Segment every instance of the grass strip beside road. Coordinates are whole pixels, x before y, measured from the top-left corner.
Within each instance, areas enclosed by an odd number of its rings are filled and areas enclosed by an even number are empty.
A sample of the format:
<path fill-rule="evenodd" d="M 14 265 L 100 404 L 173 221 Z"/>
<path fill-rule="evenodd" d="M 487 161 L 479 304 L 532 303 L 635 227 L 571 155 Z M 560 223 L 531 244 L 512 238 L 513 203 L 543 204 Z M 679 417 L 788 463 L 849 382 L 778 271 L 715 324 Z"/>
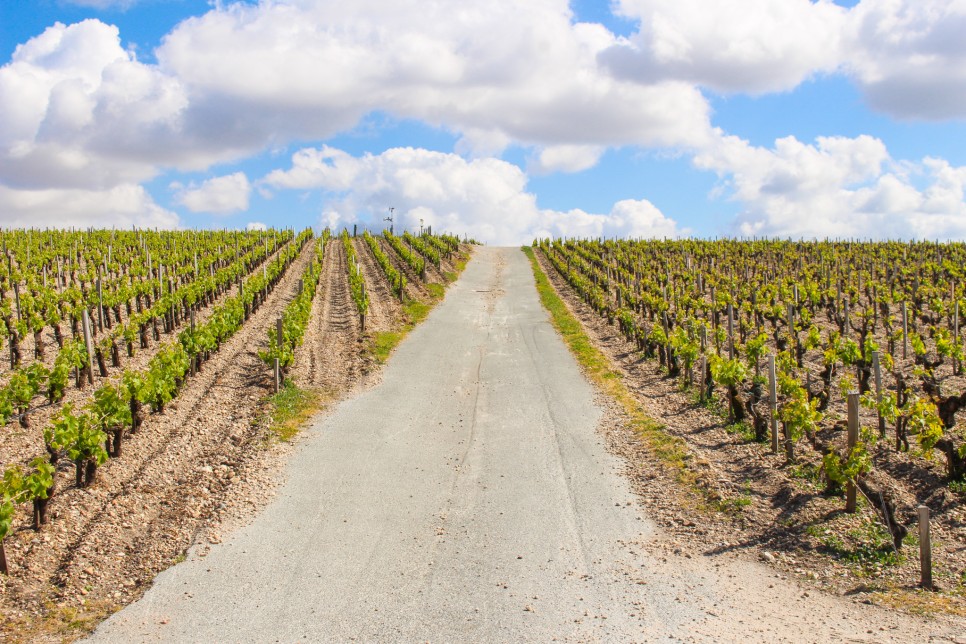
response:
<path fill-rule="evenodd" d="M 268 397 L 269 409 L 267 416 L 269 429 L 282 442 L 289 442 L 309 420 L 319 411 L 323 408 L 323 397 L 320 392 L 297 387 L 291 380 L 286 380 L 278 392 Z"/>
<path fill-rule="evenodd" d="M 332 397 L 320 391 L 300 388 L 287 379 L 279 392 L 268 397 L 267 402 L 267 410 L 263 418 L 272 434 L 280 441 L 285 442 L 292 440 L 314 415 L 323 409 Z M 433 283 L 425 285 L 430 296 L 427 301 L 410 299 L 403 306 L 403 325 L 396 330 L 376 333 L 370 340 L 368 350 L 380 364 L 385 363 L 391 353 L 407 334 L 427 317 L 436 304 L 442 300 L 445 295 L 445 285 Z M 448 284 L 454 282 L 466 266 L 469 256 L 458 258 L 455 266 L 456 272 L 446 274 Z"/>
<path fill-rule="evenodd" d="M 552 325 L 561 335 L 587 376 L 600 390 L 618 403 L 627 415 L 631 427 L 649 449 L 673 474 L 676 480 L 706 503 L 712 502 L 707 492 L 700 486 L 698 476 L 687 466 L 692 457 L 683 440 L 666 432 L 664 426 L 647 415 L 641 405 L 623 382 L 621 374 L 613 368 L 608 358 L 594 346 L 579 322 L 570 312 L 555 290 L 536 259 L 533 248 L 525 246 L 521 248 L 530 260 L 541 302 L 550 315 Z"/>
<path fill-rule="evenodd" d="M 426 318 L 435 306 L 444 298 L 446 286 L 435 283 L 427 283 L 426 287 L 429 293 L 430 297 L 427 301 L 410 299 L 403 304 L 403 323 L 401 327 L 395 330 L 376 333 L 370 342 L 368 349 L 377 362 L 381 364 L 386 362 L 394 349 L 406 336 L 413 329 Z M 447 285 L 455 282 L 466 266 L 469 259 L 469 255 L 459 257 L 455 263 L 455 271 L 445 274 Z"/>

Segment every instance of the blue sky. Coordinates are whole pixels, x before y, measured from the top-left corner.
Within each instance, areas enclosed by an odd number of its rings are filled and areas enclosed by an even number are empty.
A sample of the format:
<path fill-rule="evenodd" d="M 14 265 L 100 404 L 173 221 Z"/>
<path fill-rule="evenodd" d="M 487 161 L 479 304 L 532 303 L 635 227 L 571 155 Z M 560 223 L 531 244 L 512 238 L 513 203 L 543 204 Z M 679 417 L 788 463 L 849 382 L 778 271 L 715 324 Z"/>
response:
<path fill-rule="evenodd" d="M 515 244 L 540 236 L 755 236 L 965 239 L 966 222 L 966 6 L 951 0 L 820 0 L 617 0 L 613 2 L 416 0 L 282 0 L 242 3 L 187 0 L 6 0 L 0 11 L 0 225 L 9 227 L 70 225 L 207 227 L 362 225 L 377 228 L 391 206 L 401 226 L 419 226 L 419 221 L 495 243 Z"/>

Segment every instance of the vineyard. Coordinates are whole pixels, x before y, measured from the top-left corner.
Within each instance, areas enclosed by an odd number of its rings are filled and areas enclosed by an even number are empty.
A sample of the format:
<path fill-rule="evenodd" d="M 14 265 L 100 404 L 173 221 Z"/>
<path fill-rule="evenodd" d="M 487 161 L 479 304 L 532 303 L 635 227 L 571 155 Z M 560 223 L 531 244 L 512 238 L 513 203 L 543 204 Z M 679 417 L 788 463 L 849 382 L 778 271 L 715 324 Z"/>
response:
<path fill-rule="evenodd" d="M 687 467 L 704 502 L 733 516 L 735 524 L 797 569 L 816 552 L 853 567 L 828 574 L 857 575 L 873 583 L 917 586 L 919 566 L 917 540 L 920 507 L 929 508 L 936 545 L 934 586 L 957 593 L 966 585 L 966 534 L 963 504 L 966 493 L 966 433 L 960 411 L 966 404 L 966 380 L 960 312 L 966 300 L 963 244 L 757 241 L 601 241 L 545 240 L 535 243 L 545 271 L 644 400 L 651 416 L 668 424 L 666 431 L 682 441 Z"/>
<path fill-rule="evenodd" d="M 333 235 L 327 230 L 319 237 L 308 231 L 3 231 L 0 264 L 0 424 L 0 589 L 3 599 L 1 632 L 21 631 L 40 616 L 71 621 L 82 606 L 99 616 L 128 601 L 204 532 L 209 531 L 240 496 L 255 504 L 265 495 L 259 473 L 276 398 L 294 390 L 331 400 L 348 392 L 374 367 L 372 344 L 409 323 L 409 307 L 430 305 L 464 265 L 470 248 L 448 235 Z M 435 273 L 411 268 L 421 261 L 433 264 Z"/>

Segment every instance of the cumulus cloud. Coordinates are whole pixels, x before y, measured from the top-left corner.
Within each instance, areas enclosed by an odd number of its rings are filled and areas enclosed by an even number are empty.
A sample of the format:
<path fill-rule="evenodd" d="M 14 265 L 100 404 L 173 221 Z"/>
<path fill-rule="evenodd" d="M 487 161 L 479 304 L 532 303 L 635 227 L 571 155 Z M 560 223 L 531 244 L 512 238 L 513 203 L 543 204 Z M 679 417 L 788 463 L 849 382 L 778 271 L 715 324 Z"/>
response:
<path fill-rule="evenodd" d="M 237 172 L 229 175 L 207 179 L 198 186 L 192 185 L 186 187 L 176 183 L 171 186 L 176 190 L 175 201 L 193 212 L 202 212 L 218 214 L 224 214 L 241 211 L 248 209 L 251 190 L 251 185 L 243 172 Z"/>
<path fill-rule="evenodd" d="M 161 73 L 157 68 L 139 63 L 131 53 L 122 49 L 117 28 L 92 19 L 72 25 L 55 24 L 38 36 L 17 47 L 9 63 L 0 68 L 0 110 L 5 116 L 0 122 L 0 182 L 19 188 L 71 188 L 104 189 L 125 183 L 140 182 L 152 176 L 158 165 L 179 157 L 185 144 L 180 121 L 189 99 L 178 81 Z"/>
<path fill-rule="evenodd" d="M 527 167 L 529 171 L 536 174 L 549 174 L 555 172 L 564 172 L 571 173 L 578 172 L 594 167 L 604 152 L 604 147 L 597 146 L 559 145 L 543 148 L 535 158 L 531 160 Z"/>
<path fill-rule="evenodd" d="M 361 0 L 345 3 L 304 1 L 235 3 L 184 22 L 167 35 L 157 53 L 162 68 L 184 81 L 202 108 L 209 103 L 220 108 L 228 105 L 242 130 L 256 135 L 324 138 L 355 122 L 362 115 L 376 109 L 443 127 L 462 134 L 464 148 L 479 154 L 493 154 L 509 141 L 530 145 L 675 145 L 702 142 L 710 133 L 707 101 L 693 85 L 671 79 L 648 84 L 618 80 L 600 67 L 596 55 L 614 43 L 616 37 L 600 25 L 573 22 L 567 0 L 539 0 L 522 4 L 514 0 L 494 0 L 468 10 L 460 0 L 442 0 L 438 2 Z M 224 118 L 214 110 L 211 119 Z"/>
<path fill-rule="evenodd" d="M 169 168 L 192 172 L 298 140 L 323 140 L 355 125 L 365 115 L 377 110 L 444 128 L 459 135 L 458 151 L 471 157 L 498 154 L 511 143 L 534 148 L 541 171 L 571 171 L 592 165 L 596 150 L 611 145 L 697 145 L 710 137 L 709 105 L 696 87 L 673 79 L 647 84 L 616 79 L 599 65 L 596 54 L 614 43 L 615 37 L 600 25 L 574 23 L 566 0 L 541 0 L 522 5 L 514 0 L 496 0 L 469 12 L 456 0 L 428 4 L 415 0 L 387 4 L 378 0 L 341 3 L 317 0 L 217 4 L 207 14 L 185 20 L 166 36 L 155 53 L 159 64 L 142 64 L 131 50 L 123 49 L 118 28 L 93 19 L 70 25 L 57 23 L 18 47 L 0 75 L 0 183 L 16 189 L 104 189 L 149 180 Z"/>
<path fill-rule="evenodd" d="M 267 225 L 261 222 L 249 222 L 246 226 L 246 230 L 251 231 L 264 231 L 268 229 Z"/>
<path fill-rule="evenodd" d="M 851 50 L 845 65 L 864 93 L 870 105 L 881 111 L 904 118 L 935 119 L 966 118 L 966 2 L 945 0 L 863 0 L 852 10 L 846 33 Z"/>
<path fill-rule="evenodd" d="M 716 144 L 694 158 L 695 167 L 717 171 L 724 181 L 722 189 L 745 207 L 736 224 L 736 233 L 747 236 L 789 236 L 795 238 L 853 237 L 881 239 L 940 238 L 966 239 L 966 167 L 954 167 L 942 160 L 927 158 L 918 163 L 898 162 L 891 159 L 883 142 L 867 135 L 855 138 L 821 137 L 813 144 L 806 144 L 793 137 L 780 138 L 771 149 L 754 146 L 737 137 L 722 135 Z"/>
<path fill-rule="evenodd" d="M 628 39 L 622 39 L 601 53 L 601 58 L 617 76 L 649 83 L 670 79 L 695 83 L 722 92 L 759 92 L 790 90 L 818 71 L 832 71 L 838 66 L 842 53 L 842 33 L 847 11 L 828 0 L 813 3 L 808 0 L 715 0 L 617 0 L 616 13 L 640 21 L 640 30 Z"/>
<path fill-rule="evenodd" d="M 844 73 L 860 88 L 872 108 L 898 117 L 914 119 L 962 119 L 966 113 L 966 2 L 943 0 L 862 0 L 849 10 L 828 0 L 716 0 L 618 0 L 614 9 L 622 16 L 639 21 L 639 31 L 628 38 L 618 38 L 598 56 L 617 78 L 647 83 L 669 80 L 684 81 L 724 93 L 760 93 L 790 90 L 817 74 Z"/>
<path fill-rule="evenodd" d="M 262 184 L 277 188 L 293 189 L 322 188 L 333 191 L 348 190 L 360 172 L 361 166 L 359 161 L 346 152 L 325 145 L 320 148 L 303 148 L 292 155 L 292 167 L 287 170 L 278 169 L 271 172 L 262 180 Z"/>
<path fill-rule="evenodd" d="M 105 190 L 63 189 L 29 190 L 15 189 L 0 185 L 0 226 L 8 228 L 48 227 L 57 228 L 74 227 L 81 228 L 93 225 L 104 228 L 154 227 L 167 229 L 178 228 L 180 224 L 177 214 L 163 208 L 156 203 L 141 185 L 124 184 Z"/>
<path fill-rule="evenodd" d="M 323 192 L 326 204 L 319 223 L 335 228 L 360 223 L 381 231 L 388 208 L 393 207 L 396 228 L 418 229 L 420 225 L 432 226 L 434 230 L 468 234 L 478 239 L 497 244 L 524 244 L 537 237 L 568 236 L 674 237 L 686 233 L 648 201 L 620 201 L 607 213 L 589 213 L 581 210 L 557 211 L 539 208 L 534 195 L 526 191 L 527 176 L 518 166 L 493 158 L 468 160 L 458 155 L 411 148 L 395 148 L 378 155 L 353 156 L 332 148 L 301 150 L 293 156 L 291 169 L 271 172 L 260 183 L 275 189 L 317 189 Z"/>
<path fill-rule="evenodd" d="M 529 173 L 578 172 L 594 166 L 609 146 L 671 147 L 697 154 L 696 165 L 723 173 L 737 198 L 749 190 L 751 207 L 743 225 L 767 227 L 773 212 L 815 202 L 806 185 L 829 197 L 824 181 L 845 187 L 847 202 L 864 212 L 885 212 L 900 203 L 922 215 L 956 195 L 957 168 L 927 159 L 903 169 L 866 141 L 819 141 L 815 145 L 780 143 L 771 151 L 728 143 L 711 128 L 709 105 L 702 91 L 761 93 L 788 90 L 818 73 L 848 74 L 875 109 L 905 118 L 966 119 L 966 5 L 960 0 L 863 0 L 848 10 L 829 0 L 615 0 L 614 11 L 640 22 L 638 33 L 622 39 L 598 24 L 575 22 L 567 0 L 494 0 L 468 8 L 462 0 L 355 0 L 268 0 L 256 3 L 213 3 L 211 11 L 178 24 L 155 52 L 158 64 L 145 64 L 123 46 L 117 28 L 96 20 L 54 25 L 18 47 L 0 75 L 0 186 L 9 195 L 122 193 L 170 168 L 191 172 L 299 141 L 324 141 L 376 111 L 429 124 L 459 136 L 455 150 L 476 173 L 510 146 L 523 146 Z M 266 176 L 261 189 L 309 188 L 325 173 L 325 190 L 360 195 L 356 176 L 370 170 L 366 160 L 322 146 L 300 151 L 289 170 Z M 247 207 L 251 186 L 225 177 L 182 189 L 177 198 L 189 208 L 228 213 Z M 604 229 L 620 219 L 620 212 L 587 215 Z M 125 7 L 125 0 L 74 0 L 99 7 Z M 753 168 L 776 162 L 770 172 Z M 583 219 L 575 211 L 570 226 Z"/>

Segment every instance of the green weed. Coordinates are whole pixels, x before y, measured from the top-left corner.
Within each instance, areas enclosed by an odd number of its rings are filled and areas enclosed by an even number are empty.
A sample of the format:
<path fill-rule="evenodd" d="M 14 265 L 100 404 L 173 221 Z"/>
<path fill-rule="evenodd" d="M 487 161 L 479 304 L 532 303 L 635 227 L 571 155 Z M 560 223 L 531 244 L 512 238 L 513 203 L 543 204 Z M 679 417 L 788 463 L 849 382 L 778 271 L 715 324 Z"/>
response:
<path fill-rule="evenodd" d="M 321 407 L 321 394 L 316 391 L 301 389 L 287 379 L 283 384 L 279 392 L 270 396 L 268 400 L 270 407 L 267 417 L 269 428 L 281 441 L 286 442 L 292 439 L 304 425 Z"/>

